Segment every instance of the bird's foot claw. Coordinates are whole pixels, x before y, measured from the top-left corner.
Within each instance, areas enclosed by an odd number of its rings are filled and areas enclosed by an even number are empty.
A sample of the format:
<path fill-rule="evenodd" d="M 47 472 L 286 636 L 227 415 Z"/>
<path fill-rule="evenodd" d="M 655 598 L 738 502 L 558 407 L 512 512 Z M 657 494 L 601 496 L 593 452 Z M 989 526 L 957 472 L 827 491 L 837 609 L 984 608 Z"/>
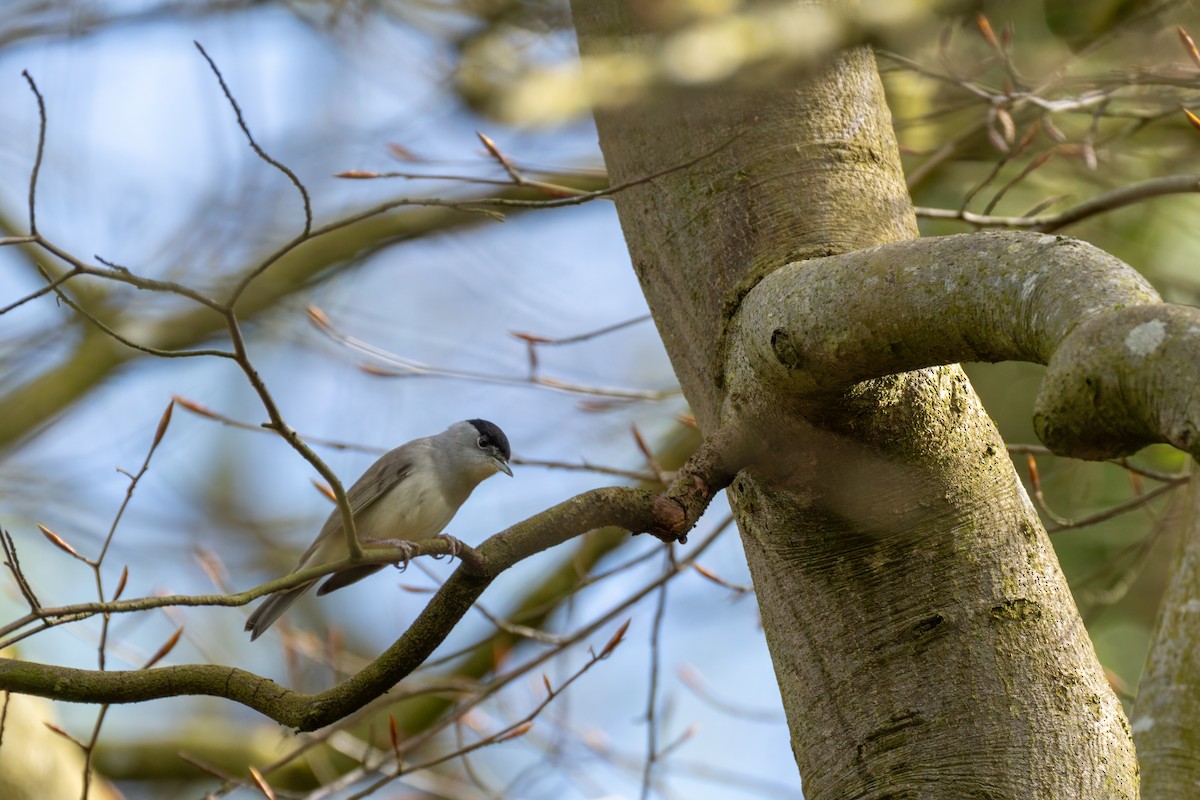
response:
<path fill-rule="evenodd" d="M 441 533 L 434 538 L 445 540 L 448 544 L 449 548 L 448 556 L 452 559 L 460 556 L 465 548 L 465 544 L 455 537 L 449 534 Z M 442 555 L 435 555 L 434 559 L 440 559 Z"/>
<path fill-rule="evenodd" d="M 376 546 L 396 548 L 402 552 L 402 558 L 394 562 L 394 566 L 401 571 L 405 570 L 412 559 L 417 555 L 417 551 L 412 542 L 408 540 L 394 539 L 369 539 L 366 543 Z"/>

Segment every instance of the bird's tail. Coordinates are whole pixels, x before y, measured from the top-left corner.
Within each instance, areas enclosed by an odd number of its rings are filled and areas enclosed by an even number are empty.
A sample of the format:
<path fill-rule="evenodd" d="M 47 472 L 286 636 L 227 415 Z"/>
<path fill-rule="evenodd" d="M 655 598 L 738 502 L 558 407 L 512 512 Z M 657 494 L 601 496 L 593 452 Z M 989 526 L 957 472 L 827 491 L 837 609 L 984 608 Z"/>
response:
<path fill-rule="evenodd" d="M 251 614 L 246 623 L 245 629 L 251 633 L 251 641 L 255 640 L 260 636 L 310 588 L 314 585 L 315 580 L 289 590 L 278 592 L 271 595 Z"/>

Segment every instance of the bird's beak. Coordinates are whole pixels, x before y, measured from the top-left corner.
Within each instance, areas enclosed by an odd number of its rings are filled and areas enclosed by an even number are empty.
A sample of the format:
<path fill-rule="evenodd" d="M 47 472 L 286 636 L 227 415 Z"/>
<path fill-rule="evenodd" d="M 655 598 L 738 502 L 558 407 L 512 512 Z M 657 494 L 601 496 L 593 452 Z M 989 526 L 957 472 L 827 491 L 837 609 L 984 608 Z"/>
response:
<path fill-rule="evenodd" d="M 496 456 L 494 461 L 498 469 L 510 477 L 512 477 L 513 473 L 509 464 L 501 456 Z"/>

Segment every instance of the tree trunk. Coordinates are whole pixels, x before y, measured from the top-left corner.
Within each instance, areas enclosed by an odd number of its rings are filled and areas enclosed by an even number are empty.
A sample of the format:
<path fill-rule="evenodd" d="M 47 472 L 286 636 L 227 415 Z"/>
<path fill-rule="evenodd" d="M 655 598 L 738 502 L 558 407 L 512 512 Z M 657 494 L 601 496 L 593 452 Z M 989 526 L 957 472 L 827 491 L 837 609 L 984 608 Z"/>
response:
<path fill-rule="evenodd" d="M 1143 794 L 1146 800 L 1165 800 L 1193 796 L 1200 781 L 1200 733 L 1196 725 L 1200 712 L 1200 656 L 1195 643 L 1200 640 L 1200 601 L 1196 598 L 1200 583 L 1200 477 L 1194 474 L 1190 482 L 1186 503 L 1179 513 L 1181 539 L 1178 557 L 1164 596 L 1152 644 L 1139 686 L 1133 717 L 1133 731 L 1145 777 Z"/>
<path fill-rule="evenodd" d="M 684 392 L 705 434 L 736 417 L 765 447 L 772 461 L 742 472 L 729 491 L 750 565 L 806 798 L 1134 798 L 1138 792 L 1137 768 L 1127 722 L 1103 676 L 1052 549 L 995 430 L 958 367 L 931 369 L 864 383 L 836 396 L 788 396 L 750 372 L 738 344 L 740 302 L 763 276 L 790 262 L 913 238 L 917 233 L 881 84 L 869 50 L 847 51 L 822 70 L 764 84 L 663 90 L 624 106 L 596 110 L 601 146 L 614 184 L 708 157 L 617 194 L 616 202 L 632 261 Z M 574 0 L 575 23 L 585 61 L 615 52 L 652 57 L 658 42 L 632 0 Z M 846 315 L 855 314 L 854 298 L 846 297 Z"/>

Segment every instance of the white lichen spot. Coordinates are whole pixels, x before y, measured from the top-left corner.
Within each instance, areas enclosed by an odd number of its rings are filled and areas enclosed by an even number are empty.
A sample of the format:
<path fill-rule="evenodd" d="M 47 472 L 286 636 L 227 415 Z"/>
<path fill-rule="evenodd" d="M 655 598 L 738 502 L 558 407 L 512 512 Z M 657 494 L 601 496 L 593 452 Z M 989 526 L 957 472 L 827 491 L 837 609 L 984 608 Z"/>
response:
<path fill-rule="evenodd" d="M 1183 610 L 1188 613 L 1195 613 L 1200 612 L 1200 599 L 1190 599 L 1183 605 Z"/>
<path fill-rule="evenodd" d="M 1136 356 L 1147 356 L 1153 353 L 1165 340 L 1166 332 L 1166 324 L 1160 320 L 1152 320 L 1135 326 L 1125 337 L 1125 346 Z"/>
<path fill-rule="evenodd" d="M 1135 734 L 1147 731 L 1153 728 L 1155 723 L 1152 717 L 1144 717 L 1139 719 L 1132 724 L 1132 730 Z"/>
<path fill-rule="evenodd" d="M 1036 288 L 1039 281 L 1039 275 L 1035 274 L 1030 274 L 1023 282 L 1020 291 L 1020 298 L 1022 302 L 1028 302 L 1031 298 Z"/>

